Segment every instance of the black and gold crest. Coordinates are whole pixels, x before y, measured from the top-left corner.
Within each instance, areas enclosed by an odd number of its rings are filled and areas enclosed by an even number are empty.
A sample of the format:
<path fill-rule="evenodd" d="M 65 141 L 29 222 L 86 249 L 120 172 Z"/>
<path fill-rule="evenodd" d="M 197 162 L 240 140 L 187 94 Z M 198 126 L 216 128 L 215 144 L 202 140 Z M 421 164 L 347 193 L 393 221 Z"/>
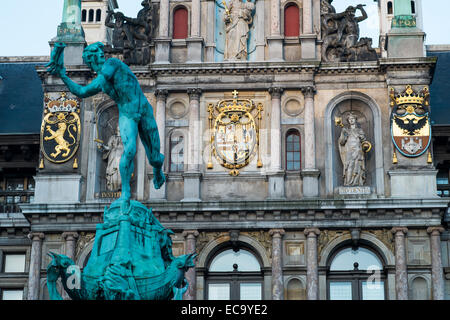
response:
<path fill-rule="evenodd" d="M 81 100 L 77 99 L 67 99 L 66 94 L 63 92 L 58 99 L 54 100 L 50 99 L 46 94 L 45 101 L 44 117 L 41 128 L 41 134 L 40 138 L 41 150 L 45 158 L 50 162 L 60 164 L 68 161 L 73 158 L 77 151 L 79 146 L 81 134 L 80 107 Z"/>
<path fill-rule="evenodd" d="M 256 105 L 251 99 L 238 99 L 238 93 L 235 89 L 233 93 L 233 99 L 228 99 L 220 101 L 216 106 L 210 104 L 208 108 L 211 134 L 211 147 L 210 160 L 207 167 L 212 170 L 212 154 L 214 154 L 222 166 L 231 170 L 229 174 L 235 176 L 239 175 L 239 170 L 249 164 L 253 155 L 258 154 L 257 168 L 263 167 L 260 158 L 259 142 L 261 140 L 259 135 L 263 108 L 262 104 Z"/>
<path fill-rule="evenodd" d="M 398 151 L 403 155 L 407 157 L 418 157 L 425 153 L 431 142 L 430 108 L 429 105 L 429 92 L 426 86 L 422 91 L 417 93 L 408 85 L 403 93 L 396 95 L 393 88 L 390 89 L 391 104 L 392 109 L 391 118 L 391 131 L 393 143 Z"/>

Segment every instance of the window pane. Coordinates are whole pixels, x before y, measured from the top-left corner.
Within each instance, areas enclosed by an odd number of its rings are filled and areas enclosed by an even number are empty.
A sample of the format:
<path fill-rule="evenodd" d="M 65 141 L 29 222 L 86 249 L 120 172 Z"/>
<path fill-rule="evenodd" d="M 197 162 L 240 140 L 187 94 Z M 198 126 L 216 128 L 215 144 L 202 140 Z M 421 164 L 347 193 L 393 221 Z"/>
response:
<path fill-rule="evenodd" d="M 3 290 L 2 293 L 2 300 L 23 300 L 23 289 L 21 290 Z"/>
<path fill-rule="evenodd" d="M 262 285 L 259 283 L 241 283 L 240 286 L 240 300 L 262 300 Z"/>
<path fill-rule="evenodd" d="M 352 283 L 350 282 L 330 282 L 330 300 L 352 300 Z"/>
<path fill-rule="evenodd" d="M 354 264 L 355 262 L 359 264 L 358 269 L 361 270 L 382 270 L 382 264 L 378 257 L 374 253 L 367 249 L 363 248 L 358 248 L 356 251 L 351 248 L 345 248 L 338 253 L 334 258 L 331 264 L 330 269 L 332 271 L 338 271 L 336 270 L 345 271 L 354 270 Z"/>
<path fill-rule="evenodd" d="M 12 272 L 24 272 L 25 270 L 25 255 L 23 254 L 7 254 L 4 256 L 5 260 L 5 267 L 4 271 L 5 273 Z"/>
<path fill-rule="evenodd" d="M 236 264 L 238 265 L 238 271 L 260 271 L 260 265 L 258 261 L 254 256 L 254 255 L 247 251 L 242 249 L 235 253 L 231 248 L 217 255 L 213 260 L 210 266 L 209 271 L 214 272 L 220 272 L 233 271 L 233 265 Z"/>
<path fill-rule="evenodd" d="M 208 289 L 208 300 L 230 300 L 230 284 L 209 284 Z"/>
<path fill-rule="evenodd" d="M 385 299 L 384 292 L 384 284 L 383 280 L 378 282 L 363 282 L 362 285 L 362 300 L 383 300 Z"/>

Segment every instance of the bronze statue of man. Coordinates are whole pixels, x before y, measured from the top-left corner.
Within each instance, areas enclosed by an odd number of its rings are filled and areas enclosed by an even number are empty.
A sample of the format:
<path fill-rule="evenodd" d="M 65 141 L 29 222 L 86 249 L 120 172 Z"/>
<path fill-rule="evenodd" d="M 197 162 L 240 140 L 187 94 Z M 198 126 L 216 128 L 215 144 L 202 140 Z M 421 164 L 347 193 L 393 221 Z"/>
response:
<path fill-rule="evenodd" d="M 97 77 L 87 86 L 78 85 L 67 76 L 63 61 L 63 51 L 66 44 L 56 43 L 52 53 L 48 71 L 52 74 L 60 76 L 62 80 L 73 94 L 81 98 L 86 98 L 101 92 L 108 94 L 118 105 L 119 113 L 119 127 L 124 149 L 119 168 L 122 180 L 122 196 L 116 201 L 125 201 L 129 203 L 131 195 L 130 181 L 134 168 L 134 160 L 136 152 L 136 140 L 138 133 L 144 146 L 148 160 L 153 167 L 154 175 L 153 183 L 157 190 L 165 183 L 165 177 L 162 168 L 164 161 L 164 155 L 160 153 L 160 140 L 157 125 L 153 115 L 153 109 L 144 94 L 136 77 L 126 64 L 115 58 L 105 59 L 102 43 L 97 42 L 86 47 L 83 53 L 83 59 L 86 65 L 93 71 L 97 73 Z"/>

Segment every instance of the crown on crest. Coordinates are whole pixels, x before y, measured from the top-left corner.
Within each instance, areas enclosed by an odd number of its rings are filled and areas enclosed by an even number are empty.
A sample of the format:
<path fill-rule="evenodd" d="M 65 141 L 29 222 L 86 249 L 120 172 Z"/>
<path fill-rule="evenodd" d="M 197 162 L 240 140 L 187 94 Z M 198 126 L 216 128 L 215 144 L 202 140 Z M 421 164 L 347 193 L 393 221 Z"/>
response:
<path fill-rule="evenodd" d="M 390 88 L 391 106 L 398 105 L 409 104 L 428 105 L 429 90 L 428 87 L 424 87 L 424 88 L 421 92 L 417 93 L 412 89 L 411 85 L 407 85 L 404 92 L 396 95 L 394 88 Z"/>

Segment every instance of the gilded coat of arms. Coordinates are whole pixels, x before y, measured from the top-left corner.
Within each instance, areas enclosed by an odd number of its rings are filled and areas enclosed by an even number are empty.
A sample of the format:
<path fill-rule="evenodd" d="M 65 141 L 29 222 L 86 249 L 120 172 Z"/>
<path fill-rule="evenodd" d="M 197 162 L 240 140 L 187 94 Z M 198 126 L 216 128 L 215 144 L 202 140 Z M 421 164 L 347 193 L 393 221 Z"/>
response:
<path fill-rule="evenodd" d="M 429 92 L 426 86 L 421 92 L 417 93 L 408 85 L 403 93 L 396 95 L 393 88 L 390 89 L 391 104 L 392 109 L 391 118 L 391 133 L 393 142 L 397 150 L 403 155 L 407 157 L 418 157 L 425 153 L 428 149 L 431 142 L 430 107 L 429 106 Z"/>
<path fill-rule="evenodd" d="M 248 165 L 255 154 L 258 154 L 257 167 L 262 167 L 262 163 L 260 159 L 259 140 L 260 142 L 260 130 L 263 108 L 262 104 L 256 105 L 252 100 L 246 99 L 238 99 L 238 93 L 235 89 L 233 93 L 233 99 L 228 99 L 220 101 L 217 105 L 210 104 L 208 108 L 211 134 L 211 149 L 210 160 L 208 164 L 208 169 L 212 169 L 212 154 L 214 154 L 222 166 L 230 170 L 230 175 L 237 176 L 240 169 Z"/>
<path fill-rule="evenodd" d="M 70 160 L 76 153 L 78 149 L 81 135 L 81 123 L 79 115 L 80 111 L 80 99 L 67 99 L 64 92 L 58 99 L 54 100 L 45 95 L 45 102 L 44 117 L 41 128 L 41 136 L 40 138 L 41 150 L 46 159 L 53 163 L 64 163 Z"/>

